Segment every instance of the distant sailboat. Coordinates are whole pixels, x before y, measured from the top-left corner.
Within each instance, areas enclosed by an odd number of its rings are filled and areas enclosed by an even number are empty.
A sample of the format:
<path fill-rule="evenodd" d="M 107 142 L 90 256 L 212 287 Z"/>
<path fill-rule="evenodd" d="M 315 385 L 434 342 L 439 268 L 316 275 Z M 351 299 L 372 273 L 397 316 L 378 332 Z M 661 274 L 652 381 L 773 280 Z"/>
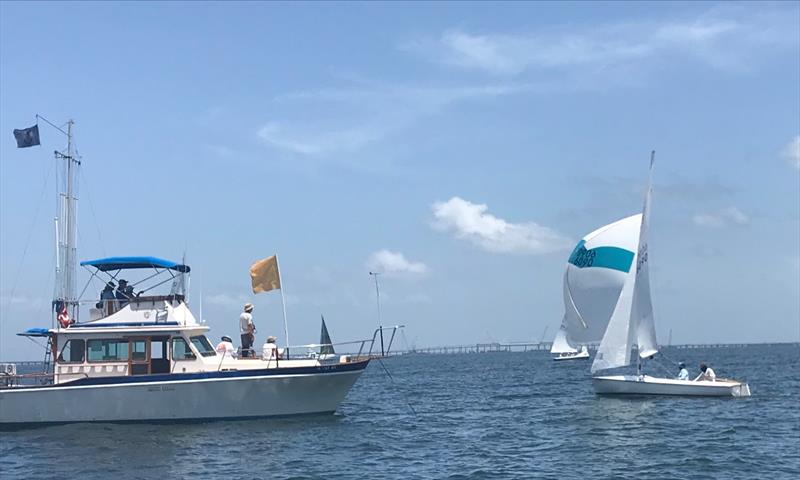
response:
<path fill-rule="evenodd" d="M 563 287 L 565 311 L 561 327 L 553 343 L 551 353 L 555 354 L 554 360 L 583 359 L 590 357 L 585 344 L 600 342 L 630 275 L 638 239 L 641 216 L 637 214 L 617 221 L 593 231 L 581 239 L 569 257 L 564 274 Z"/>
<path fill-rule="evenodd" d="M 746 383 L 724 379 L 713 381 L 692 381 L 653 377 L 641 374 L 641 360 L 651 357 L 658 352 L 649 278 L 649 259 L 648 245 L 650 204 L 652 192 L 652 176 L 654 157 L 653 151 L 650 164 L 650 177 L 644 203 L 635 261 L 636 269 L 627 278 L 603 337 L 591 368 L 592 373 L 602 370 L 626 366 L 632 364 L 631 351 L 635 345 L 638 350 L 639 375 L 593 376 L 593 384 L 596 392 L 602 394 L 728 396 L 750 396 L 750 389 Z"/>
<path fill-rule="evenodd" d="M 550 352 L 554 354 L 553 360 L 558 361 L 582 359 L 588 359 L 589 357 L 588 349 L 585 345 L 581 346 L 580 350 L 573 347 L 568 343 L 566 336 L 566 332 L 563 325 L 558 331 L 552 345 Z"/>

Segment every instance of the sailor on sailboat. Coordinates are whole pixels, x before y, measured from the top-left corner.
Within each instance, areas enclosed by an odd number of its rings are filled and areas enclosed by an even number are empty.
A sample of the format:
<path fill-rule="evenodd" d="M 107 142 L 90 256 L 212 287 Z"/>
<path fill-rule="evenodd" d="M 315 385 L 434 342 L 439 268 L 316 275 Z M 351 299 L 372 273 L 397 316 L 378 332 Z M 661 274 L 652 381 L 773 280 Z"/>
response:
<path fill-rule="evenodd" d="M 648 245 L 650 207 L 652 192 L 652 177 L 655 152 L 651 152 L 648 186 L 645 197 L 635 258 L 636 267 L 627 278 L 604 334 L 591 368 L 592 374 L 603 370 L 631 365 L 631 351 L 635 345 L 638 350 L 638 375 L 594 376 L 593 381 L 595 391 L 601 394 L 724 396 L 750 396 L 749 384 L 733 380 L 719 379 L 715 381 L 692 381 L 652 377 L 642 374 L 642 360 L 653 357 L 658 351 L 649 279 L 649 256 Z"/>

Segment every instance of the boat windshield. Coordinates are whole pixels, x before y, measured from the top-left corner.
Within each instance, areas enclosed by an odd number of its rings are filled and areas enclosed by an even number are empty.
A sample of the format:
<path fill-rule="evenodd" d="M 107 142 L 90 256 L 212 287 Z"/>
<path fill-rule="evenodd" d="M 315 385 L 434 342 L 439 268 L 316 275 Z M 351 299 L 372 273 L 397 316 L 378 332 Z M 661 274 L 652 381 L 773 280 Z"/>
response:
<path fill-rule="evenodd" d="M 191 337 L 191 342 L 197 349 L 200 354 L 205 357 L 211 356 L 215 356 L 216 352 L 211 344 L 205 335 L 200 335 Z"/>

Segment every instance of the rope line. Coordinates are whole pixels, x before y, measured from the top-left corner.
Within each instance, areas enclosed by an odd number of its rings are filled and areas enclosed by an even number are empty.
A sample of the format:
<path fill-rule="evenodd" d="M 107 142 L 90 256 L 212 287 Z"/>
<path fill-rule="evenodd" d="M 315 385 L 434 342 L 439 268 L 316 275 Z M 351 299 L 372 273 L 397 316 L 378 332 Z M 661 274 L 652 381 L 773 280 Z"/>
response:
<path fill-rule="evenodd" d="M 20 261 L 16 273 L 9 298 L 5 309 L 7 314 L 10 307 L 13 302 L 18 284 L 19 278 L 25 261 L 32 237 L 33 231 L 36 225 L 43 201 L 49 180 L 51 174 L 55 164 L 51 163 L 46 175 L 37 204 L 33 218 L 30 224 L 28 234 Z M 0 341 L 0 348 L 2 344 Z"/>
<path fill-rule="evenodd" d="M 381 366 L 388 377 L 389 377 L 393 384 L 395 384 L 395 381 L 393 377 L 390 373 L 388 369 L 385 365 L 381 358 L 378 358 L 378 361 Z M 417 413 L 409 401 L 407 397 L 404 392 L 402 392 L 404 397 L 405 402 L 415 417 Z"/>

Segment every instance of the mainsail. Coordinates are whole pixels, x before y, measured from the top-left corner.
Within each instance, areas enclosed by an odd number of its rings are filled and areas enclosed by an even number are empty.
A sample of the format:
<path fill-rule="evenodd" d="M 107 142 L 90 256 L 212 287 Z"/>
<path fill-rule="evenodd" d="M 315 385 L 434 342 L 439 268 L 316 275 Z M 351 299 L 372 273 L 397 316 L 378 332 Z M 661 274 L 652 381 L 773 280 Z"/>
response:
<path fill-rule="evenodd" d="M 636 278 L 633 297 L 632 321 L 636 320 L 637 328 L 637 343 L 640 357 L 645 358 L 657 353 L 658 349 L 655 330 L 654 317 L 649 278 L 648 246 L 650 207 L 652 192 L 652 181 L 654 158 L 654 151 L 651 156 L 648 186 L 645 196 L 636 265 Z"/>
<path fill-rule="evenodd" d="M 651 356 L 657 352 L 657 345 L 649 279 L 648 246 L 648 232 L 654 156 L 651 156 L 650 175 L 644 203 L 637 243 L 635 260 L 636 268 L 628 277 L 611 319 L 604 334 L 591 368 L 592 373 L 601 370 L 629 365 L 631 361 L 631 351 L 634 345 L 638 345 L 639 354 L 642 358 Z"/>
<path fill-rule="evenodd" d="M 561 324 L 568 340 L 574 345 L 600 341 L 605 333 L 610 320 L 618 309 L 620 296 L 631 274 L 641 223 L 641 213 L 620 220 L 596 230 L 585 236 L 577 245 L 569 258 L 564 276 L 564 292 L 565 314 Z"/>
<path fill-rule="evenodd" d="M 334 348 L 329 334 L 325 323 L 324 316 L 321 316 L 321 323 L 320 348 L 319 355 L 331 354 L 335 354 Z"/>
<path fill-rule="evenodd" d="M 564 326 L 562 326 L 558 331 L 552 345 L 550 352 L 555 354 L 568 353 L 575 353 L 579 350 L 570 345 Z"/>

